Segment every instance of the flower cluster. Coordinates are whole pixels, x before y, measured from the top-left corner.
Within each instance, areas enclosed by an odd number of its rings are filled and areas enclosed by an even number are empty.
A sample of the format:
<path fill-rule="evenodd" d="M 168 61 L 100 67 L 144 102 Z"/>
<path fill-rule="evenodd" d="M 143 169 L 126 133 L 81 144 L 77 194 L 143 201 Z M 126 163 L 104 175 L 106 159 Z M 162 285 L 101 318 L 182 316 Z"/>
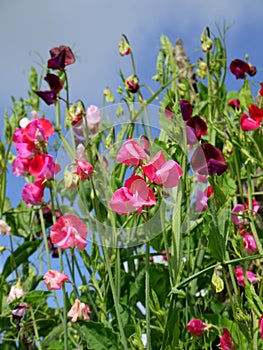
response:
<path fill-rule="evenodd" d="M 22 197 L 26 204 L 30 206 L 33 205 L 37 205 L 42 203 L 46 181 L 54 178 L 55 171 L 59 171 L 59 167 L 55 163 L 51 155 L 47 154 L 46 147 L 49 137 L 54 134 L 54 129 L 50 121 L 43 118 L 28 120 L 30 119 L 25 118 L 20 121 L 20 128 L 16 128 L 13 138 L 18 155 L 14 160 L 12 164 L 12 171 L 15 176 L 24 176 L 31 175 L 35 180 L 31 183 L 26 183 L 23 188 L 22 193 Z"/>
<path fill-rule="evenodd" d="M 121 215 L 137 212 L 140 213 L 144 206 L 154 206 L 156 203 L 156 198 L 154 193 L 150 186 L 152 184 L 163 186 L 165 188 L 171 188 L 177 186 L 183 173 L 182 169 L 178 163 L 171 159 L 166 161 L 163 151 L 160 151 L 155 154 L 152 159 L 148 160 L 148 157 L 142 145 L 131 139 L 123 144 L 118 153 L 116 159 L 120 163 L 136 167 L 132 176 L 125 181 L 125 186 L 115 191 L 109 203 L 112 210 Z M 144 176 L 135 175 L 136 171 L 141 171 Z M 146 183 L 146 179 L 150 180 L 150 184 Z M 143 166 L 142 161 L 148 161 Z"/>

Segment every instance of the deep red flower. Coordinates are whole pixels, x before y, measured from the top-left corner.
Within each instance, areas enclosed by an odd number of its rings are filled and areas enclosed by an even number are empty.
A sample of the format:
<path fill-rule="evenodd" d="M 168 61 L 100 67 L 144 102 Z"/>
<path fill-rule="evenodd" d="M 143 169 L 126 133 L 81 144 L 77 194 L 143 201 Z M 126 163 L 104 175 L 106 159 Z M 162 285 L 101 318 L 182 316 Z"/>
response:
<path fill-rule="evenodd" d="M 45 78 L 44 78 L 49 85 L 50 86 L 50 90 L 46 90 L 42 91 L 43 90 L 39 90 L 33 91 L 41 98 L 49 105 L 56 103 L 57 99 L 57 94 L 61 91 L 63 87 L 63 83 L 59 77 L 53 74 L 47 74 Z"/>
<path fill-rule="evenodd" d="M 223 327 L 223 334 L 221 338 L 220 339 L 220 343 L 222 350 L 234 350 L 235 348 L 235 344 L 234 340 L 231 335 L 227 328 Z"/>
<path fill-rule="evenodd" d="M 233 99 L 229 101 L 228 102 L 228 106 L 230 106 L 234 108 L 235 109 L 240 109 L 240 100 L 238 99 Z"/>
<path fill-rule="evenodd" d="M 191 319 L 188 323 L 186 327 L 187 329 L 192 335 L 196 337 L 200 337 L 203 333 L 204 330 L 207 329 L 207 325 L 204 323 L 199 319 Z"/>
<path fill-rule="evenodd" d="M 191 117 L 193 112 L 193 107 L 189 102 L 189 101 L 182 99 L 180 101 L 180 107 L 181 111 L 184 121 L 188 121 Z"/>
<path fill-rule="evenodd" d="M 48 61 L 48 68 L 53 69 L 64 70 L 65 66 L 72 64 L 75 62 L 75 57 L 70 47 L 64 45 L 60 45 L 62 46 L 52 48 L 50 51 L 51 58 Z"/>
<path fill-rule="evenodd" d="M 261 84 L 260 82 L 261 88 L 259 91 L 260 96 L 263 97 L 263 81 Z"/>
<path fill-rule="evenodd" d="M 244 79 L 246 74 L 246 73 L 250 75 L 251 76 L 255 75 L 257 70 L 256 71 L 256 67 L 250 65 L 246 62 L 242 60 L 238 59 L 236 59 L 231 62 L 230 67 L 231 72 L 236 76 L 236 79 Z"/>
<path fill-rule="evenodd" d="M 48 154 L 36 154 L 34 158 L 30 160 L 29 167 L 29 173 L 36 178 L 47 179 L 52 179 L 54 178 L 55 170 L 55 163 L 52 156 Z"/>
<path fill-rule="evenodd" d="M 140 85 L 139 87 L 139 81 L 137 77 L 135 76 L 130 76 L 125 80 L 125 84 L 128 91 L 132 93 L 136 93 L 139 89 Z"/>
<path fill-rule="evenodd" d="M 263 315 L 262 315 L 259 320 L 259 324 L 260 332 L 262 340 L 263 340 Z"/>
<path fill-rule="evenodd" d="M 225 172 L 228 166 L 227 165 L 223 155 L 221 151 L 216 147 L 209 143 L 205 143 L 197 147 L 191 159 L 191 163 L 193 170 L 200 174 L 207 175 L 211 175 L 211 176 L 215 174 L 220 175 Z"/>
<path fill-rule="evenodd" d="M 186 125 L 187 127 L 191 128 L 191 133 L 189 132 L 189 128 L 187 134 L 188 143 L 192 144 L 201 139 L 201 135 L 202 136 L 206 135 L 207 131 L 207 125 L 205 121 L 199 116 L 197 115 L 187 120 Z"/>

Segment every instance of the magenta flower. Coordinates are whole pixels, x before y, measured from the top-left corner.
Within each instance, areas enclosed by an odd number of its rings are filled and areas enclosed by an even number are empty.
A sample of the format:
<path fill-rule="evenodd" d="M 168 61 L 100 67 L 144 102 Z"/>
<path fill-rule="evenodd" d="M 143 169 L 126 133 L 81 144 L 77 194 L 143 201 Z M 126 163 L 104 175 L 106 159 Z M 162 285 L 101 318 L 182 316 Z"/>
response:
<path fill-rule="evenodd" d="M 22 198 L 24 201 L 28 206 L 37 205 L 41 204 L 43 200 L 44 192 L 44 191 L 46 184 L 43 180 L 44 179 L 38 179 L 31 183 L 26 183 L 23 188 L 22 191 Z"/>
<path fill-rule="evenodd" d="M 243 224 L 247 223 L 245 222 L 247 221 L 243 218 L 244 212 L 248 210 L 249 209 L 248 200 L 247 198 L 245 206 L 242 204 L 237 204 L 233 207 L 232 212 L 235 215 L 232 215 L 232 220 L 235 226 Z M 255 216 L 259 209 L 259 205 L 257 201 L 256 200 L 252 200 L 252 215 Z"/>
<path fill-rule="evenodd" d="M 68 275 L 61 273 L 55 270 L 49 270 L 48 273 L 47 271 L 43 277 L 44 282 L 48 290 L 58 290 L 62 288 L 62 284 L 69 279 Z"/>
<path fill-rule="evenodd" d="M 29 159 L 20 157 L 21 156 L 17 156 L 12 163 L 12 170 L 13 174 L 17 177 L 28 174 L 29 170 Z"/>
<path fill-rule="evenodd" d="M 44 78 L 47 82 L 49 84 L 50 90 L 38 90 L 34 91 L 39 97 L 43 99 L 46 104 L 50 105 L 56 103 L 58 93 L 62 90 L 63 86 L 63 83 L 59 77 L 53 74 L 47 74 L 45 78 Z"/>
<path fill-rule="evenodd" d="M 109 203 L 111 209 L 120 215 L 124 215 L 136 212 L 136 211 L 141 212 L 143 206 L 152 206 L 156 204 L 155 196 L 151 189 L 148 186 L 142 177 L 134 175 L 125 181 L 125 186 L 115 191 Z"/>
<path fill-rule="evenodd" d="M 76 159 L 76 170 L 72 173 L 78 175 L 80 180 L 83 181 L 87 179 L 90 179 L 92 172 L 93 174 L 94 169 L 92 165 L 88 162 L 87 161 L 83 161 Z"/>
<path fill-rule="evenodd" d="M 246 284 L 245 278 L 244 276 L 242 267 L 237 267 L 235 271 L 237 280 L 237 282 L 241 287 L 245 288 Z M 254 285 L 255 284 L 259 281 L 259 276 L 252 272 L 248 270 L 246 270 L 247 279 Z"/>
<path fill-rule="evenodd" d="M 235 348 L 235 343 L 233 338 L 227 328 L 223 327 L 223 334 L 221 338 L 220 339 L 220 343 L 222 350 L 234 350 Z"/>
<path fill-rule="evenodd" d="M 263 339 L 263 315 L 262 315 L 259 320 L 259 327 L 262 341 Z"/>
<path fill-rule="evenodd" d="M 123 163 L 129 166 L 138 166 L 142 160 L 146 160 L 147 156 L 142 145 L 141 145 L 132 139 L 130 139 L 125 142 L 124 142 L 119 151 L 116 157 L 116 160 L 121 163 Z"/>
<path fill-rule="evenodd" d="M 52 179 L 54 178 L 55 170 L 55 163 L 52 156 L 48 154 L 36 154 L 34 158 L 30 160 L 29 167 L 29 173 L 36 178 L 47 179 Z"/>
<path fill-rule="evenodd" d="M 251 76 L 255 75 L 257 70 L 256 69 L 255 67 L 250 65 L 246 62 L 239 59 L 236 59 L 231 62 L 230 67 L 231 72 L 236 76 L 236 79 L 244 79 L 246 75 L 246 73 L 250 75 Z"/>
<path fill-rule="evenodd" d="M 62 46 L 52 48 L 49 52 L 50 52 L 51 57 L 48 61 L 48 68 L 53 69 L 64 70 L 65 66 L 72 64 L 75 62 L 75 57 L 70 47 L 64 45 L 60 45 Z"/>
<path fill-rule="evenodd" d="M 243 245 L 245 250 L 249 253 L 253 252 L 258 251 L 258 248 L 253 235 L 251 232 L 247 232 L 249 233 L 242 234 L 243 240 Z"/>
<path fill-rule="evenodd" d="M 149 179 L 153 184 L 153 182 L 157 184 L 162 185 L 166 188 L 171 188 L 179 185 L 180 178 L 183 173 L 182 169 L 179 164 L 172 160 L 166 161 L 163 151 L 159 151 L 147 164 L 142 167 L 144 173 Z"/>
<path fill-rule="evenodd" d="M 208 175 L 216 175 L 214 174 L 220 175 L 227 170 L 227 165 L 223 155 L 221 151 L 216 147 L 209 143 L 204 143 L 196 148 L 191 160 L 191 164 L 194 171 L 198 172 L 199 174 Z"/>
<path fill-rule="evenodd" d="M 82 302 L 78 299 L 76 299 L 73 305 L 69 311 L 67 315 L 70 318 L 72 318 L 71 322 L 75 322 L 79 319 L 80 320 L 88 320 L 90 319 L 89 314 L 91 314 L 91 312 L 89 308 L 86 304 Z"/>
<path fill-rule="evenodd" d="M 24 139 L 25 141 L 23 142 L 31 142 L 36 143 L 43 142 L 47 142 L 50 136 L 54 134 L 54 128 L 50 121 L 46 119 L 42 118 L 38 119 L 34 119 L 29 123 L 28 123 L 23 132 Z"/>
<path fill-rule="evenodd" d="M 199 319 L 191 319 L 188 323 L 186 327 L 189 332 L 195 337 L 199 337 L 202 336 L 203 332 L 207 329 L 207 325 L 204 323 Z"/>
<path fill-rule="evenodd" d="M 86 239 L 88 231 L 85 225 L 77 216 L 70 214 L 65 214 L 57 220 L 57 221 L 53 226 L 51 230 L 50 235 L 51 243 L 54 244 L 63 249 L 72 248 L 76 247 L 81 250 L 85 249 L 87 244 Z"/>
<path fill-rule="evenodd" d="M 257 129 L 260 127 L 263 117 L 263 110 L 260 109 L 260 108 L 253 104 L 251 104 L 249 108 L 249 117 L 247 114 L 243 113 L 241 116 L 240 121 L 241 127 L 243 131 L 248 131 L 252 130 Z"/>

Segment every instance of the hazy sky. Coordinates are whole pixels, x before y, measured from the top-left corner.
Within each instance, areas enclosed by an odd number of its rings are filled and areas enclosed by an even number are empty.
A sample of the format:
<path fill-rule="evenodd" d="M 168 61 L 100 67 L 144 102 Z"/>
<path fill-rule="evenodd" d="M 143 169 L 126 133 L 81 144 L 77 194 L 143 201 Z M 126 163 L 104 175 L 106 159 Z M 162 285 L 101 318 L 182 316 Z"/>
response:
<path fill-rule="evenodd" d="M 118 51 L 118 44 L 121 33 L 125 33 L 131 42 L 135 56 L 138 74 L 141 82 L 150 83 L 152 77 L 155 73 L 155 61 L 160 46 L 159 41 L 161 34 L 167 35 L 173 43 L 178 37 L 183 40 L 186 50 L 193 62 L 200 53 L 200 36 L 205 26 L 209 26 L 212 32 L 216 32 L 215 22 L 222 26 L 225 19 L 228 24 L 233 24 L 227 35 L 228 57 L 229 62 L 235 58 L 244 58 L 245 54 L 249 53 L 251 63 L 258 67 L 258 73 L 254 80 L 259 82 L 263 80 L 261 68 L 263 64 L 262 32 L 263 0 L 164 0 L 160 1 L 140 0 L 127 1 L 113 0 L 98 0 L 94 1 L 88 0 L 0 0 L 0 41 L 1 53 L 0 76 L 0 111 L 1 117 L 6 108 L 11 109 L 11 94 L 17 98 L 25 97 L 28 86 L 28 74 L 30 67 L 40 61 L 35 51 L 46 61 L 49 57 L 49 49 L 62 44 L 69 45 L 77 56 L 77 62 L 68 68 L 70 83 L 71 100 L 82 99 L 86 105 L 96 104 L 100 107 L 104 87 L 109 86 L 116 90 L 120 80 L 118 73 L 121 68 L 126 76 L 132 74 L 128 57 L 120 57 Z M 15 179 L 11 188 L 16 191 L 15 186 L 21 186 L 25 181 Z M 238 89 L 242 84 L 232 76 L 231 83 Z M 51 106 L 48 113 L 53 114 L 53 106 Z M 4 119 L 0 119 L 1 126 Z"/>

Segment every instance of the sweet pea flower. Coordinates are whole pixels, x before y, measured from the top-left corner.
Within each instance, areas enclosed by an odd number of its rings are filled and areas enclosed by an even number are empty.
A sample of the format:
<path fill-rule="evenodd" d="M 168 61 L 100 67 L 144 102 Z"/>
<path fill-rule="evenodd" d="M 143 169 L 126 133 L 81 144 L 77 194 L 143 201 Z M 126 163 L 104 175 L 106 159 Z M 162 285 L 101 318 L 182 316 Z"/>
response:
<path fill-rule="evenodd" d="M 70 214 L 65 214 L 57 220 L 57 221 L 53 226 L 50 233 L 50 237 L 52 244 L 55 244 L 59 247 L 63 249 L 72 248 L 76 247 L 81 250 L 84 250 L 87 244 L 86 239 L 88 231 L 85 225 L 77 216 Z"/>
<path fill-rule="evenodd" d="M 262 110 L 257 106 L 253 104 L 252 103 L 249 107 L 249 117 L 248 115 L 244 113 L 241 115 L 240 122 L 241 127 L 243 131 L 248 131 L 252 130 L 257 129 L 259 128 L 263 119 L 263 110 Z"/>
<path fill-rule="evenodd" d="M 22 175 L 26 175 L 29 171 L 29 159 L 20 157 L 21 156 L 17 156 L 12 163 L 12 171 L 15 176 L 18 177 Z"/>
<path fill-rule="evenodd" d="M 134 175 L 125 181 L 125 186 L 115 191 L 109 203 L 111 209 L 120 215 L 124 215 L 136 212 L 136 211 L 141 212 L 143 206 L 152 206 L 156 204 L 156 199 L 154 194 L 148 186 L 142 177 Z"/>
<path fill-rule="evenodd" d="M 208 175 L 208 174 L 212 176 L 216 174 L 219 176 L 227 170 L 227 165 L 224 157 L 221 151 L 216 147 L 209 143 L 205 143 L 198 146 L 195 151 L 191 159 L 191 163 L 193 170 L 199 173 L 199 174 Z"/>
<path fill-rule="evenodd" d="M 163 151 L 158 151 L 155 155 L 147 164 L 142 167 L 144 173 L 149 179 L 153 184 L 153 182 L 157 184 L 162 185 L 166 188 L 171 188 L 179 185 L 180 178 L 183 173 L 183 171 L 179 164 L 172 160 L 166 161 Z"/>
<path fill-rule="evenodd" d="M 64 45 L 60 45 L 62 46 L 52 48 L 49 52 L 50 52 L 51 57 L 48 61 L 48 68 L 52 69 L 63 70 L 64 70 L 65 66 L 72 64 L 75 62 L 75 57 L 70 47 Z"/>
<path fill-rule="evenodd" d="M 94 134 L 98 132 L 98 126 L 101 120 L 101 116 L 100 111 L 98 107 L 93 105 L 90 105 L 87 110 L 86 115 L 87 123 L 91 133 Z"/>
<path fill-rule="evenodd" d="M 191 319 L 188 323 L 186 327 L 189 332 L 195 337 L 198 337 L 202 336 L 203 332 L 207 329 L 207 324 L 203 323 L 200 319 Z"/>
<path fill-rule="evenodd" d="M 223 327 L 223 334 L 220 339 L 220 343 L 222 350 L 234 350 L 235 348 L 235 343 L 233 338 L 227 328 Z"/>
<path fill-rule="evenodd" d="M 49 120 L 42 118 L 38 119 L 34 119 L 29 123 L 27 125 L 24 129 L 23 132 L 24 138 L 24 142 L 31 142 L 36 143 L 43 142 L 47 142 L 50 136 L 54 134 L 54 128 L 52 124 Z"/>
<path fill-rule="evenodd" d="M 0 234 L 6 235 L 10 235 L 11 229 L 9 225 L 3 220 L 0 219 Z"/>
<path fill-rule="evenodd" d="M 80 180 L 83 181 L 87 179 L 90 179 L 92 172 L 93 174 L 94 169 L 92 165 L 88 162 L 87 161 L 83 161 L 76 159 L 75 158 L 76 164 L 76 170 L 72 173 L 78 175 Z"/>
<path fill-rule="evenodd" d="M 228 102 L 227 104 L 229 104 L 227 105 L 235 109 L 240 109 L 240 100 L 238 99 L 233 99 L 229 101 Z"/>
<path fill-rule="evenodd" d="M 48 273 L 47 271 L 43 277 L 44 283 L 45 283 L 48 290 L 57 290 L 61 289 L 63 283 L 69 279 L 68 275 L 61 273 L 55 270 L 49 270 Z"/>
<path fill-rule="evenodd" d="M 49 105 L 53 104 L 57 102 L 57 97 L 58 93 L 62 90 L 63 86 L 63 83 L 59 77 L 53 74 L 47 74 L 45 78 L 43 79 L 49 84 L 50 90 L 35 90 L 34 92 L 42 99 L 43 99 L 46 104 Z"/>
<path fill-rule="evenodd" d="M 208 187 L 204 192 L 199 190 L 197 191 L 196 198 L 195 211 L 197 212 L 201 212 L 205 211 L 208 207 L 208 206 L 207 202 L 209 197 L 213 194 L 213 190 L 212 186 L 208 186 Z"/>
<path fill-rule="evenodd" d="M 45 182 L 43 182 L 43 179 L 37 179 L 32 183 L 26 183 L 23 188 L 22 191 L 22 198 L 24 201 L 28 206 L 37 205 L 41 204 L 43 199 L 45 186 L 46 186 Z"/>
<path fill-rule="evenodd" d="M 130 140 L 125 141 L 118 152 L 116 159 L 119 163 L 123 163 L 129 166 L 138 166 L 142 160 L 146 160 L 147 156 L 142 145 L 138 143 L 132 139 L 128 139 Z"/>
<path fill-rule="evenodd" d="M 259 326 L 261 338 L 263 341 L 263 315 L 262 315 L 259 320 Z"/>
<path fill-rule="evenodd" d="M 236 226 L 247 223 L 246 222 L 244 218 L 242 217 L 245 211 L 247 211 L 249 208 L 248 199 L 246 199 L 246 203 L 245 206 L 242 204 L 237 204 L 233 207 L 232 212 L 235 215 L 232 215 L 232 220 L 235 226 Z M 259 209 L 259 205 L 257 201 L 256 200 L 252 200 L 252 215 L 255 216 Z"/>
<path fill-rule="evenodd" d="M 37 178 L 46 179 L 52 179 L 54 178 L 55 170 L 55 163 L 52 156 L 48 154 L 36 154 L 34 158 L 30 160 L 29 167 L 29 173 L 33 176 Z"/>
<path fill-rule="evenodd" d="M 184 121 L 188 121 L 192 116 L 193 111 L 193 107 L 189 102 L 189 101 L 182 99 L 180 99 L 180 107 L 181 111 Z"/>
<path fill-rule="evenodd" d="M 250 231 L 250 233 L 246 233 L 242 235 L 243 239 L 243 245 L 245 250 L 249 253 L 253 252 L 258 251 L 258 248 L 253 235 Z"/>
<path fill-rule="evenodd" d="M 236 77 L 236 79 L 244 79 L 246 75 L 246 73 L 250 75 L 251 76 L 255 75 L 257 70 L 256 71 L 256 67 L 250 65 L 246 62 L 242 60 L 238 59 L 236 59 L 232 61 L 230 65 L 230 70 Z"/>
<path fill-rule="evenodd" d="M 91 314 L 91 312 L 89 308 L 86 304 L 82 302 L 78 299 L 76 299 L 73 305 L 69 311 L 67 315 L 70 318 L 72 318 L 71 322 L 76 322 L 78 319 L 83 320 L 88 320 L 90 319 L 89 314 Z"/>
<path fill-rule="evenodd" d="M 244 276 L 242 267 L 237 267 L 235 271 L 237 280 L 237 282 L 241 287 L 245 288 L 246 284 L 245 278 Z M 255 284 L 259 281 L 259 276 L 252 272 L 248 270 L 246 270 L 247 279 L 254 285 Z"/>
<path fill-rule="evenodd" d="M 193 144 L 200 140 L 202 135 L 203 136 L 206 135 L 207 131 L 207 126 L 206 122 L 199 116 L 197 115 L 195 116 L 190 118 L 186 123 L 186 128 L 187 138 L 188 144 Z"/>
<path fill-rule="evenodd" d="M 7 302 L 8 304 L 12 302 L 17 299 L 21 298 L 24 294 L 25 296 L 25 292 L 21 286 L 19 282 L 17 284 L 12 286 L 10 290 L 9 294 L 7 298 Z"/>

